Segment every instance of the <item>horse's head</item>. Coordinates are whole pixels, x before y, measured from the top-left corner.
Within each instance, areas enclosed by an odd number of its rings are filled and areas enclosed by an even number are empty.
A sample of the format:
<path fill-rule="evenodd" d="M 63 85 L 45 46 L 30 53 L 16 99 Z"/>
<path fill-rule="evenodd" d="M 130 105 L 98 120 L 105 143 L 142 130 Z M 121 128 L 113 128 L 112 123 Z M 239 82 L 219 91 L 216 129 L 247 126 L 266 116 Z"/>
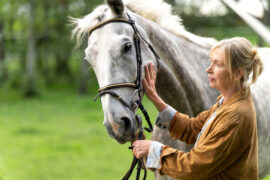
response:
<path fill-rule="evenodd" d="M 135 114 L 134 101 L 138 100 L 139 96 L 135 88 L 132 83 L 136 84 L 141 87 L 141 83 L 140 79 L 144 76 L 144 65 L 151 62 L 157 67 L 157 62 L 154 54 L 145 42 L 141 39 L 139 51 L 141 50 L 142 64 L 138 66 L 138 62 L 136 48 L 134 41 L 134 28 L 130 23 L 110 21 L 113 18 L 122 18 L 129 19 L 127 12 L 135 22 L 135 25 L 141 36 L 148 41 L 149 41 L 145 31 L 137 24 L 134 14 L 125 8 L 121 0 L 107 0 L 107 6 L 103 5 L 98 7 L 90 14 L 82 19 L 72 19 L 76 26 L 72 32 L 79 38 L 90 31 L 88 39 L 88 45 L 85 51 L 87 61 L 90 63 L 95 72 L 100 88 L 109 87 L 107 86 L 116 84 L 118 85 L 111 88 L 106 88 L 100 91 L 101 99 L 104 115 L 104 124 L 110 136 L 117 140 L 120 143 L 124 143 L 132 140 L 137 129 Z M 128 104 L 125 104 L 115 97 L 118 95 Z M 119 86 L 118 83 L 125 83 Z M 126 83 L 131 83 L 128 87 Z M 109 23 L 101 24 L 105 22 L 109 22 Z"/>

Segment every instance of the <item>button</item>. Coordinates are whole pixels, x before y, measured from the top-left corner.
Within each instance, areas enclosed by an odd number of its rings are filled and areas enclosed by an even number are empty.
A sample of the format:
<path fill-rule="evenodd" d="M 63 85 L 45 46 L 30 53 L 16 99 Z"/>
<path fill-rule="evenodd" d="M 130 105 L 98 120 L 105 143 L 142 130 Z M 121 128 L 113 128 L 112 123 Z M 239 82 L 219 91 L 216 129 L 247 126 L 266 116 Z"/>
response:
<path fill-rule="evenodd" d="M 156 122 L 156 124 L 158 124 L 161 118 L 159 117 L 157 117 Z"/>

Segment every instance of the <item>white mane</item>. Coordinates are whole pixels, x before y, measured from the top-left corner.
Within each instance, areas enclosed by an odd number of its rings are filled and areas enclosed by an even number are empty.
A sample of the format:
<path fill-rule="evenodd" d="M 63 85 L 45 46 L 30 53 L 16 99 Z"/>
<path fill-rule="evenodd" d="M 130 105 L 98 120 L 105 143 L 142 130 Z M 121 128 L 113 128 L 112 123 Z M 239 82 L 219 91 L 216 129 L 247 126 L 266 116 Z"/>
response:
<path fill-rule="evenodd" d="M 190 40 L 197 44 L 204 46 L 211 47 L 217 41 L 213 39 L 197 36 L 185 30 L 184 26 L 182 24 L 182 19 L 178 16 L 172 14 L 172 7 L 168 4 L 162 0 L 123 0 L 125 7 L 138 14 L 156 23 L 168 31 L 182 37 Z M 74 18 L 70 18 L 71 23 L 75 26 L 72 32 L 72 37 L 76 36 L 77 42 L 81 42 L 84 35 L 86 35 L 90 28 L 99 23 L 98 18 L 102 18 L 108 8 L 105 4 L 98 7 L 90 14 L 81 19 Z"/>
<path fill-rule="evenodd" d="M 171 5 L 168 4 L 162 0 L 123 0 L 123 2 L 127 8 L 140 15 L 146 18 L 155 22 L 165 29 L 173 33 L 177 34 L 178 29 L 179 30 L 183 30 L 185 29 L 183 25 L 182 24 L 182 20 L 179 16 L 175 15 L 172 14 L 172 9 Z"/>
<path fill-rule="evenodd" d="M 87 15 L 82 18 L 77 18 L 69 17 L 70 25 L 75 27 L 74 28 L 72 31 L 72 39 L 75 37 L 77 41 L 77 46 L 79 46 L 82 42 L 83 39 L 86 34 L 87 36 L 88 31 L 99 22 L 99 17 L 101 17 L 105 15 L 106 9 L 108 9 L 108 7 L 104 5 L 100 5 L 102 6 L 99 6 L 91 13 Z"/>

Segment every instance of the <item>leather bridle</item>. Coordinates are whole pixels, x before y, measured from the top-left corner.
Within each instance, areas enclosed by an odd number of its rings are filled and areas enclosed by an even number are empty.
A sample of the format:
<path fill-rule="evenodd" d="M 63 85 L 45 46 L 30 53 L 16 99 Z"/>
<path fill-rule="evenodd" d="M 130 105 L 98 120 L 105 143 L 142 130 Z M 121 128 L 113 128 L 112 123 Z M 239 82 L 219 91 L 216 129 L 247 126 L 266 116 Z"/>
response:
<path fill-rule="evenodd" d="M 142 74 L 141 70 L 142 66 L 142 61 L 140 43 L 141 38 L 148 46 L 154 55 L 157 61 L 158 66 L 159 68 L 159 58 L 160 58 L 150 43 L 146 41 L 144 37 L 140 33 L 136 27 L 135 21 L 131 19 L 129 15 L 127 14 L 128 19 L 120 17 L 118 18 L 113 18 L 106 21 L 100 23 L 90 29 L 88 34 L 89 38 L 92 32 L 102 27 L 107 24 L 116 22 L 121 23 L 125 23 L 130 24 L 134 32 L 133 37 L 134 44 L 135 46 L 137 66 L 137 76 L 135 82 L 125 82 L 110 84 L 99 89 L 97 95 L 94 100 L 95 102 L 98 97 L 100 97 L 105 94 L 109 94 L 118 100 L 124 105 L 130 109 L 134 114 L 137 107 L 141 110 L 148 124 L 148 127 L 142 127 L 142 121 L 140 115 L 134 115 L 137 122 L 138 132 L 138 139 L 145 139 L 143 133 L 143 128 L 149 132 L 153 132 L 153 128 L 149 116 L 142 103 L 143 92 L 142 91 Z M 133 161 L 129 170 L 123 178 L 123 180 L 128 180 L 131 175 L 134 168 L 138 163 L 136 179 L 139 180 L 140 172 L 141 168 L 143 168 L 145 173 L 144 174 L 144 179 L 146 179 L 146 169 L 142 159 L 137 159 L 134 155 Z M 122 97 L 112 90 L 116 88 L 124 88 L 122 87 L 129 88 L 135 88 L 133 96 L 132 101 L 133 101 L 131 105 L 125 101 Z M 133 100 L 137 93 L 138 95 L 138 100 Z"/>

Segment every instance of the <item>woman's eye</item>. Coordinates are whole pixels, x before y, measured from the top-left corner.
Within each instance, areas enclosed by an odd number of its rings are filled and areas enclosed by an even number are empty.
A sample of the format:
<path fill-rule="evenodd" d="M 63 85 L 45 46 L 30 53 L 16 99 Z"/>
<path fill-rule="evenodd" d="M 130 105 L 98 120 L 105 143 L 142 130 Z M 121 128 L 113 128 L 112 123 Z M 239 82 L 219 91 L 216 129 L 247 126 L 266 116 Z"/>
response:
<path fill-rule="evenodd" d="M 123 48 L 122 52 L 125 53 L 129 52 L 131 50 L 132 46 L 131 42 L 126 42 L 123 47 Z"/>
<path fill-rule="evenodd" d="M 214 66 L 219 67 L 220 67 L 220 64 L 216 63 L 213 63 Z"/>

